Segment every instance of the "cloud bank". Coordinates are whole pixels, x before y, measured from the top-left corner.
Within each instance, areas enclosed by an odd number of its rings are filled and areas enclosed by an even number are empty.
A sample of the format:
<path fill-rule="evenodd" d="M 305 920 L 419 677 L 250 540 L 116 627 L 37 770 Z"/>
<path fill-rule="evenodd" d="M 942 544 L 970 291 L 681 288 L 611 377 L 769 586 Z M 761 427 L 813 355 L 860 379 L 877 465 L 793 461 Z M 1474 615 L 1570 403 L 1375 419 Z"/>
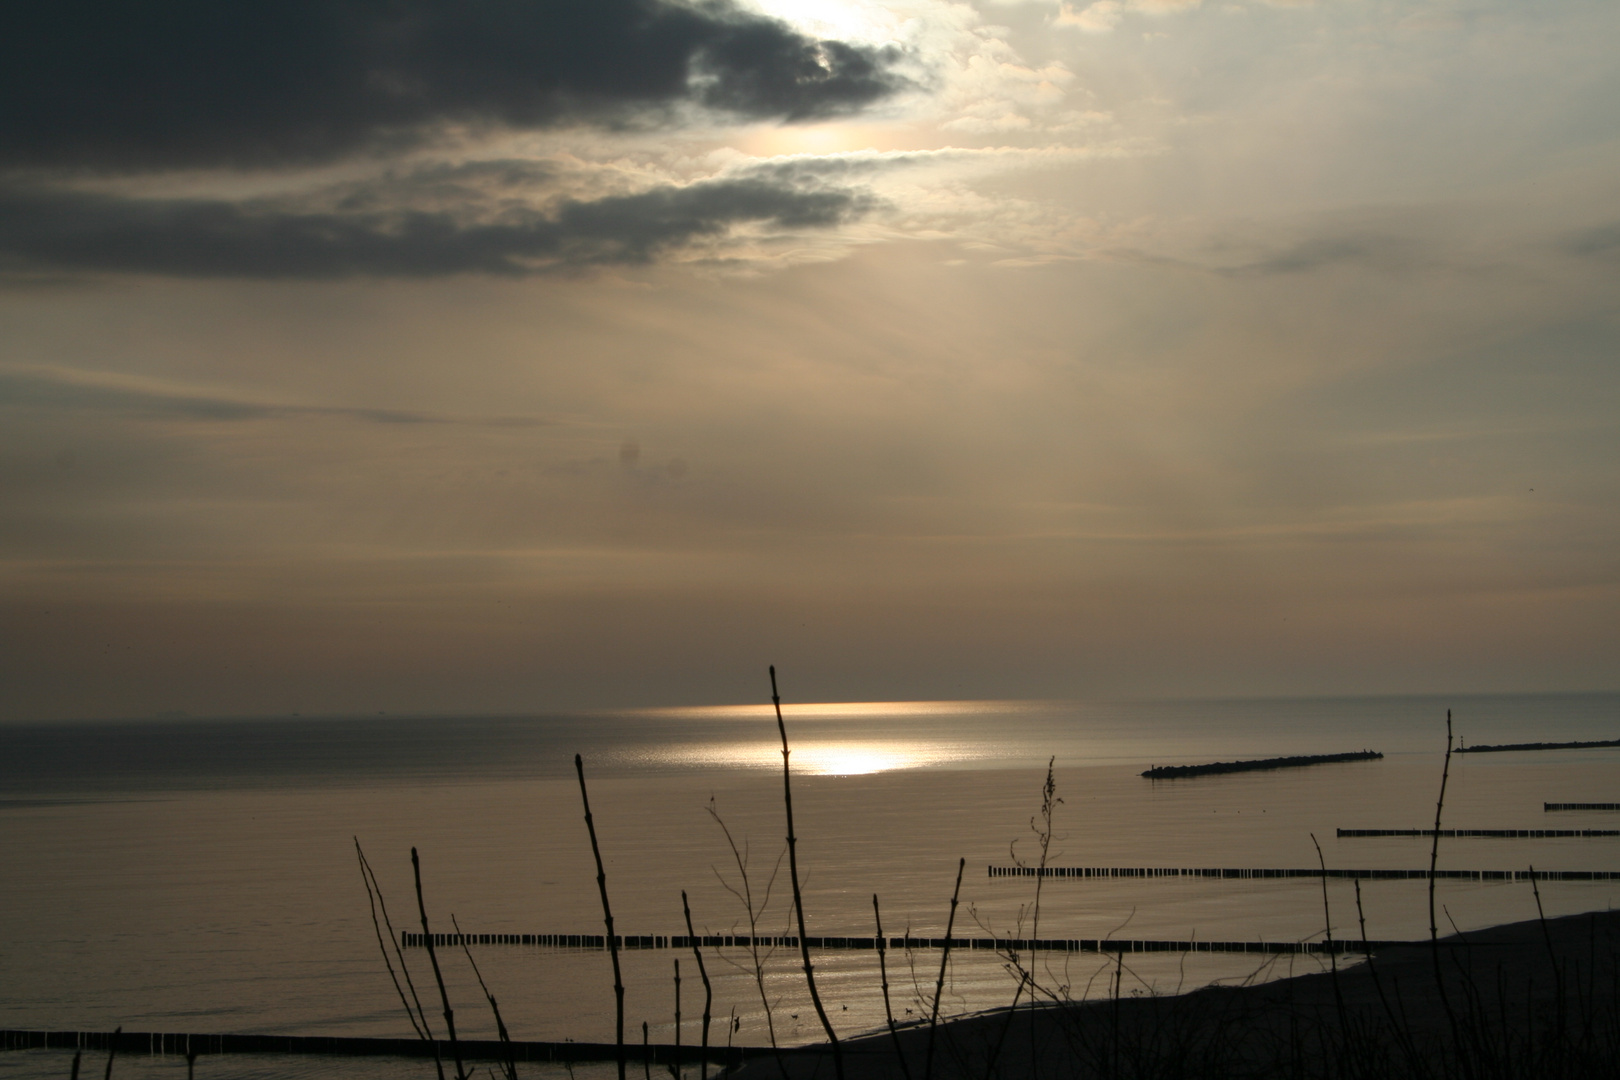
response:
<path fill-rule="evenodd" d="M 894 69 L 899 51 L 807 36 L 783 22 L 716 0 L 684 5 L 660 0 L 348 0 L 248 0 L 223 4 L 205 0 L 69 0 L 54 4 L 11 5 L 0 34 L 0 167 L 67 167 L 115 170 L 309 163 L 417 143 L 448 127 L 529 129 L 580 123 L 623 125 L 682 106 L 700 106 L 750 118 L 805 120 L 848 113 L 890 95 L 905 85 Z"/>
<path fill-rule="evenodd" d="M 351 276 L 418 277 L 461 273 L 525 274 L 566 266 L 644 263 L 670 251 L 750 225 L 795 229 L 830 226 L 861 214 L 871 203 L 861 192 L 738 179 L 662 186 L 629 195 L 563 201 L 548 210 L 511 210 L 500 218 L 468 220 L 457 212 L 401 207 L 353 212 L 305 209 L 280 203 L 194 198 L 132 198 L 87 191 L 0 189 L 0 266 L 16 272 L 60 271 L 149 273 L 183 277 L 330 278 Z"/>

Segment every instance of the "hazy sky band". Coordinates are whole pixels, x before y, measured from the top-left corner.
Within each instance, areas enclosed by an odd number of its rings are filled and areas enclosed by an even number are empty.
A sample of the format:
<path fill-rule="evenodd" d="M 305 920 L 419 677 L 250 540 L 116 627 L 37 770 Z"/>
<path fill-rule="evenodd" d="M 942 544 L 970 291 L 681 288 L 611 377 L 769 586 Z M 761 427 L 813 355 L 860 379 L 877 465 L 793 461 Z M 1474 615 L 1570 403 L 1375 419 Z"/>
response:
<path fill-rule="evenodd" d="M 63 5 L 8 12 L 0 53 L 0 658 L 7 718 L 200 713 L 481 711 L 759 701 L 765 663 L 791 673 L 790 700 L 1606 689 L 1617 685 L 1620 209 L 1615 8 L 1607 4 L 1030 2 L 442 4 Z"/>

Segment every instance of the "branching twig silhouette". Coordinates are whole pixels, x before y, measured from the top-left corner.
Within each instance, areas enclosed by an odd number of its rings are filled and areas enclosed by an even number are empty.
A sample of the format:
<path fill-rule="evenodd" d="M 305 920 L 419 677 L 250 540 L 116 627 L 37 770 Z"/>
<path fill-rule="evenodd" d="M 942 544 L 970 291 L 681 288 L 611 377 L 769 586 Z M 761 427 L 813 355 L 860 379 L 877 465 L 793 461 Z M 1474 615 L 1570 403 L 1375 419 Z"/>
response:
<path fill-rule="evenodd" d="M 399 948 L 398 938 L 388 917 L 380 886 L 356 836 L 354 840 L 362 878 L 367 890 L 375 933 L 392 981 L 414 1029 L 423 1040 L 431 1041 L 432 1036 L 402 953 Z M 389 954 L 390 944 L 400 961 L 400 969 L 410 989 L 410 1000 L 406 996 Z M 387 925 L 388 931 L 386 944 L 379 921 L 379 906 L 381 910 L 382 923 Z"/>
<path fill-rule="evenodd" d="M 462 934 L 456 916 L 451 913 L 452 924 L 481 989 L 485 994 L 493 1013 L 497 1026 L 498 1037 L 503 1046 L 505 1057 L 503 1072 L 508 1080 L 517 1080 L 514 1055 L 509 1034 L 502 1017 L 496 999 L 487 986 L 471 952 L 466 935 Z"/>
<path fill-rule="evenodd" d="M 761 946 L 758 928 L 765 915 L 786 848 L 779 854 L 767 881 L 762 899 L 756 906 L 753 898 L 750 875 L 748 870 L 750 850 L 746 837 L 740 849 L 719 811 L 712 795 L 706 810 L 721 829 L 739 872 L 739 887 L 733 887 L 716 868 L 710 868 L 724 889 L 736 898 L 744 907 L 749 923 L 749 953 L 752 967 L 745 967 L 722 953 L 722 959 L 736 969 L 751 974 L 765 1014 L 768 1037 L 780 1070 L 786 1077 L 786 1067 L 781 1055 L 774 1024 L 774 1005 L 769 996 L 765 978 L 766 962 L 775 951 L 775 945 Z"/>

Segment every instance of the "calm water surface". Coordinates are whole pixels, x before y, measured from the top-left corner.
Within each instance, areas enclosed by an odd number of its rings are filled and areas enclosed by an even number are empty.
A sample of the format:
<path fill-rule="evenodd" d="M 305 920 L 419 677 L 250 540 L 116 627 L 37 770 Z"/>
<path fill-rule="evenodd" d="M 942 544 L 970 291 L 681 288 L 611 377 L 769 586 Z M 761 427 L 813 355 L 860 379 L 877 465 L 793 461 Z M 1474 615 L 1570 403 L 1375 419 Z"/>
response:
<path fill-rule="evenodd" d="M 714 708 L 561 717 L 309 719 L 92 723 L 0 727 L 0 1027 L 410 1035 L 379 955 L 352 845 L 358 836 L 376 869 L 397 928 L 415 924 L 409 851 L 418 846 L 434 928 L 448 930 L 452 912 L 468 932 L 600 933 L 600 910 L 572 761 L 583 754 L 620 932 L 681 934 L 680 891 L 687 890 L 700 933 L 747 932 L 737 868 L 711 806 L 746 850 L 754 894 L 770 893 L 760 930 L 788 933 L 786 870 L 771 884 L 784 833 L 776 726 L 766 709 Z M 1314 866 L 1313 832 L 1331 867 L 1426 867 L 1426 840 L 1333 838 L 1336 827 L 1419 828 L 1432 824 L 1448 705 L 1467 743 L 1620 737 L 1620 694 L 1084 705 L 1069 703 L 912 703 L 787 707 L 810 933 L 871 935 L 873 893 L 880 894 L 886 931 L 942 935 L 958 857 L 968 861 L 957 927 L 974 937 L 1030 927 L 1033 883 L 987 878 L 985 866 L 1035 856 L 1030 829 L 1049 757 L 1059 786 L 1053 863 L 1101 866 Z M 1306 939 L 1322 932 L 1321 888 L 1312 881 L 1050 881 L 1042 891 L 1041 936 L 1246 940 Z M 1620 801 L 1620 749 L 1465 756 L 1454 760 L 1445 825 L 1460 828 L 1620 827 L 1620 814 L 1544 814 L 1543 801 Z M 612 1040 L 613 1000 L 606 953 L 484 946 L 475 954 L 516 1038 Z M 1620 840 L 1443 840 L 1441 866 L 1475 869 L 1620 869 Z M 703 1000 L 689 952 L 627 953 L 627 1017 L 637 1039 L 644 1019 L 658 1042 L 672 1039 L 673 960 L 681 958 L 688 1042 Z M 817 960 L 824 996 L 842 1032 L 865 1032 L 882 1023 L 874 955 L 830 952 Z M 1153 783 L 1137 775 L 1148 765 L 1366 749 L 1385 752 L 1383 761 Z M 1461 929 L 1535 916 L 1527 886 L 1441 884 L 1441 903 Z M 1364 884 L 1369 936 L 1399 939 L 1427 934 L 1426 889 L 1419 881 Z M 709 955 L 718 1017 L 738 1016 L 738 1042 L 766 1041 L 765 1014 L 744 955 Z M 1133 986 L 1163 989 L 1255 974 L 1253 958 L 1149 956 L 1134 965 Z M 767 958 L 767 984 L 779 1039 L 808 1042 L 820 1033 L 787 950 Z M 1013 983 L 991 954 L 958 954 L 945 1005 L 961 1012 L 1005 1003 Z M 221 1060 L 208 1076 L 418 1075 L 415 1064 Z M 493 1026 L 464 956 L 444 954 L 461 1031 L 493 1038 Z M 920 1010 L 937 971 L 938 953 L 895 954 L 896 1009 Z M 1546 885 L 1549 914 L 1608 908 L 1620 894 L 1615 883 Z M 1081 997 L 1101 964 L 1097 956 L 1046 963 L 1042 979 Z M 58 1075 L 59 1054 L 0 1054 L 0 1076 Z M 1337 934 L 1357 932 L 1348 882 L 1329 884 Z M 158 1058 L 128 1063 L 131 1072 L 184 1068 Z"/>

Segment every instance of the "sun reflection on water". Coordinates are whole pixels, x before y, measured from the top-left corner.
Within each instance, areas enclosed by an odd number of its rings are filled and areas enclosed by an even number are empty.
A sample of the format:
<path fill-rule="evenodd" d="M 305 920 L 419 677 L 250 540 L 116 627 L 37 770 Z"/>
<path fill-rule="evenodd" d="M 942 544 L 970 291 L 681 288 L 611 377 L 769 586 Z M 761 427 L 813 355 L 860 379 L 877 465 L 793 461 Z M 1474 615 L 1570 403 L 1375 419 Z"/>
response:
<path fill-rule="evenodd" d="M 851 776 L 988 761 L 1005 755 L 1005 720 L 1015 715 L 1049 712 L 1049 703 L 1021 701 L 890 701 L 886 702 L 832 702 L 783 704 L 794 772 L 807 775 Z M 637 710 L 632 714 L 660 724 L 673 739 L 632 756 L 644 765 L 772 771 L 781 767 L 781 746 L 777 739 L 772 705 L 762 704 Z"/>
<path fill-rule="evenodd" d="M 791 749 L 791 765 L 796 774 L 835 776 L 865 775 L 896 770 L 943 765 L 972 756 L 966 748 L 953 744 L 901 741 L 831 742 L 812 741 L 793 745 Z M 671 747 L 659 756 L 663 762 L 688 767 L 759 769 L 779 769 L 781 764 L 780 743 L 750 742 L 743 744 L 692 743 Z"/>

